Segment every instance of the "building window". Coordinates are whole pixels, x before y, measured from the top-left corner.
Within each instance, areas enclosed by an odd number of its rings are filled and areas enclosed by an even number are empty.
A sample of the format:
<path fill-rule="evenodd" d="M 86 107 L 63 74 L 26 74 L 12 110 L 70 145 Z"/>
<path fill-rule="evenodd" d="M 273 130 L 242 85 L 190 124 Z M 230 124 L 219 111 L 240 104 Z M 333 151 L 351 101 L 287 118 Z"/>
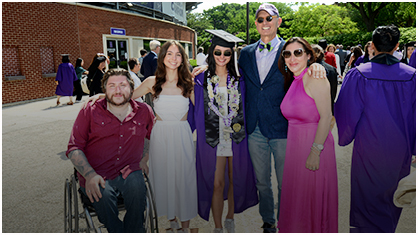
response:
<path fill-rule="evenodd" d="M 40 50 L 41 62 L 42 74 L 50 74 L 55 73 L 54 65 L 53 52 L 53 48 L 51 47 L 41 47 Z"/>
<path fill-rule="evenodd" d="M 2 64 L 3 74 L 5 81 L 20 80 L 24 80 L 26 76 L 22 76 L 21 67 L 20 68 L 19 52 L 18 47 L 3 47 L 3 60 Z"/>
<path fill-rule="evenodd" d="M 188 53 L 189 59 L 193 59 L 194 55 L 193 57 L 193 45 L 191 44 L 186 44 L 188 47 Z"/>
<path fill-rule="evenodd" d="M 21 76 L 20 63 L 19 64 L 18 48 L 16 47 L 3 47 L 3 66 L 2 64 L 3 73 L 5 77 L 10 76 Z"/>

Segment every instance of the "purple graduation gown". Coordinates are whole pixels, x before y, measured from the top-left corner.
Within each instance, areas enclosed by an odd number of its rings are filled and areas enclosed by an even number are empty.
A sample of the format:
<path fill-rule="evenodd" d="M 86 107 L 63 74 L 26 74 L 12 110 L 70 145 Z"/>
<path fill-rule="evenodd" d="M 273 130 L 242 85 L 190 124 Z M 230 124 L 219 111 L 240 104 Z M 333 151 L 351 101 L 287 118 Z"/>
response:
<path fill-rule="evenodd" d="M 365 232 L 370 233 L 395 232 L 402 209 L 395 206 L 393 202 L 393 196 L 398 184 L 399 180 L 410 173 L 411 158 L 416 150 L 416 77 L 415 69 L 405 64 L 388 54 L 382 54 L 372 59 L 370 63 L 366 63 L 349 71 L 342 85 L 338 99 L 335 105 L 335 116 L 337 124 L 339 137 L 339 146 L 347 145 L 354 140 L 351 171 L 351 201 L 350 220 L 351 232 Z"/>
<path fill-rule="evenodd" d="M 196 164 L 198 192 L 198 212 L 201 217 L 208 221 L 211 207 L 214 184 L 214 175 L 216 167 L 216 157 L 217 147 L 212 148 L 206 141 L 205 132 L 204 96 L 203 90 L 208 88 L 203 87 L 204 73 L 202 73 L 195 78 L 196 83 L 194 87 L 195 99 L 195 106 L 190 105 L 188 120 L 191 125 L 192 129 L 197 129 Z M 258 204 L 258 198 L 255 175 L 248 150 L 247 136 L 238 144 L 232 141 L 233 159 L 234 208 L 234 213 L 240 213 L 248 208 Z M 241 97 L 243 103 L 245 100 L 245 90 L 244 77 L 240 78 Z M 227 172 L 228 167 L 226 167 L 224 197 L 226 200 L 229 184 L 229 180 Z M 244 114 L 245 116 L 245 107 Z"/>
<path fill-rule="evenodd" d="M 73 96 L 73 82 L 78 80 L 75 70 L 72 64 L 70 63 L 61 63 L 58 68 L 58 69 L 55 81 L 58 81 L 58 85 L 57 85 L 55 94 L 61 96 Z"/>

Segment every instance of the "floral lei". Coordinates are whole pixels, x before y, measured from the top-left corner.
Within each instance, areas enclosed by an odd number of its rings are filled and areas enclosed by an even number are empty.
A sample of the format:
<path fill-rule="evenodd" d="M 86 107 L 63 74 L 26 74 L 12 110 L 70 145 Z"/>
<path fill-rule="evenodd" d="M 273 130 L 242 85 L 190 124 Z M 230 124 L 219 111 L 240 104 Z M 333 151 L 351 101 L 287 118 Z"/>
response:
<path fill-rule="evenodd" d="M 231 80 L 229 72 L 227 78 L 227 93 L 229 97 L 228 102 L 229 111 L 226 115 L 222 106 L 222 101 L 225 97 L 219 90 L 219 84 L 220 78 L 216 75 L 210 77 L 210 73 L 208 73 L 207 78 L 207 86 L 208 94 L 210 101 L 208 105 L 210 109 L 216 113 L 220 117 L 223 119 L 225 126 L 230 128 L 232 121 L 232 119 L 236 117 L 238 113 L 239 107 L 240 94 L 238 90 L 238 81 L 235 81 L 234 77 Z M 214 104 L 215 99 L 221 110 L 219 110 Z M 216 86 L 213 89 L 213 83 Z M 234 80 L 234 85 L 232 80 Z M 210 111 L 208 109 L 208 114 Z"/>

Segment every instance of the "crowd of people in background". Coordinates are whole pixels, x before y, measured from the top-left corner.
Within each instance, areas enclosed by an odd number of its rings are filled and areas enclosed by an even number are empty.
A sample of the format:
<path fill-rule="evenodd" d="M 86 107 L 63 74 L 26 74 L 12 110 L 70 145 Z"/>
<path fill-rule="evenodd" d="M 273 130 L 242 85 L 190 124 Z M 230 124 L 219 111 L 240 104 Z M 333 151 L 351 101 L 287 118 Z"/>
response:
<path fill-rule="evenodd" d="M 79 171 L 80 177 L 86 178 L 83 191 L 100 211 L 104 207 L 100 200 L 114 201 L 113 195 L 107 195 L 104 190 L 105 181 L 114 184 L 113 188 L 125 189 L 121 185 L 132 172 L 142 170 L 149 174 L 155 193 L 158 216 L 166 215 L 170 223 L 169 232 L 190 232 L 190 220 L 198 215 L 207 221 L 211 210 L 215 224 L 214 232 L 235 232 L 234 215 L 258 204 L 264 232 L 338 232 L 338 182 L 334 140 L 331 130 L 337 125 L 340 146 L 355 142 L 352 158 L 350 232 L 395 232 L 401 209 L 394 206 L 392 199 L 399 180 L 408 175 L 416 149 L 415 70 L 415 41 L 399 47 L 399 30 L 394 26 L 380 26 L 373 33 L 373 38 L 364 45 L 348 46 L 329 44 L 325 38 L 312 45 L 302 38 L 294 37 L 286 41 L 276 35 L 282 22 L 277 7 L 263 2 L 255 13 L 255 24 L 261 40 L 238 48 L 229 39 L 234 36 L 223 31 L 223 36 L 214 35 L 207 56 L 200 47 L 196 56 L 198 67 L 191 71 L 188 57 L 181 44 L 173 40 L 162 44 L 157 39 L 150 42 L 150 52 L 140 49 L 141 58 L 129 58 L 129 72 L 119 69 L 105 70 L 110 61 L 106 55 L 97 53 L 86 71 L 83 67 L 83 59 L 78 59 L 75 71 L 66 58 L 58 70 L 70 70 L 68 83 L 57 75 L 57 106 L 61 95 L 72 96 L 73 86 L 77 89 L 77 102 L 81 99 L 80 78 L 86 74 L 91 97 L 76 120 L 84 129 L 74 126 L 67 154 Z M 130 134 L 142 138 L 137 152 L 127 152 L 136 156 L 136 160 L 120 154 L 122 147 L 111 133 L 120 129 L 108 130 L 114 119 L 120 121 L 121 128 L 131 128 L 132 132 L 125 130 L 120 138 Z M 119 148 L 116 161 L 125 160 L 125 165 L 111 166 L 118 174 L 110 173 L 101 168 L 97 154 L 88 155 L 97 147 L 96 141 L 110 144 L 107 148 Z M 103 210 L 99 218 L 111 232 L 143 231 L 129 218 L 125 222 Z M 93 163 L 91 172 L 105 172 L 102 179 L 92 178 L 84 165 L 78 165 L 81 160 Z M 96 112 L 102 115 L 114 115 L 100 123 L 81 119 L 94 117 Z M 278 194 L 273 195 L 271 167 L 275 170 Z M 222 225 L 224 199 L 228 199 L 228 212 Z M 192 133 L 197 130 L 197 145 L 193 145 Z M 147 117 L 142 127 L 138 112 Z M 142 190 L 133 196 L 143 200 Z M 89 124 L 97 132 L 88 133 Z M 126 146 L 136 145 L 130 140 L 126 140 Z M 142 209 L 143 204 L 139 203 L 132 207 Z M 338 84 L 343 85 L 337 98 Z M 275 201 L 279 207 L 275 214 Z"/>

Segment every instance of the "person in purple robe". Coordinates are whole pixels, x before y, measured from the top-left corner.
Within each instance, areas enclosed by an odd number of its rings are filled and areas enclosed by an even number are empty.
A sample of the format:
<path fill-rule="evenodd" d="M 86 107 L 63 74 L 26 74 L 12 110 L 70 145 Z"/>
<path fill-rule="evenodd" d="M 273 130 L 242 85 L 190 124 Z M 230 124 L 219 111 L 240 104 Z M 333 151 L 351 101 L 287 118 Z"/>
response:
<path fill-rule="evenodd" d="M 212 44 L 208 51 L 208 70 L 196 76 L 194 89 L 195 97 L 195 103 L 193 115 L 189 115 L 189 121 L 197 131 L 196 162 L 198 193 L 198 213 L 204 219 L 208 221 L 211 207 L 215 225 L 214 232 L 235 232 L 234 213 L 240 213 L 258 203 L 258 199 L 255 175 L 248 149 L 247 136 L 245 125 L 245 87 L 244 78 L 237 69 L 236 56 L 233 52 L 234 44 L 242 40 L 222 30 L 206 30 L 215 35 L 212 40 Z M 226 231 L 223 230 L 222 221 L 222 215 L 225 199 L 228 199 L 228 210 L 224 224 Z"/>
<path fill-rule="evenodd" d="M 371 59 L 373 58 L 374 54 L 373 48 L 371 46 L 372 41 L 368 41 L 370 42 L 367 42 L 364 48 L 364 55 L 362 55 L 356 60 L 355 60 L 354 64 L 355 66 L 359 66 L 360 64 L 370 62 Z"/>
<path fill-rule="evenodd" d="M 335 104 L 335 114 L 338 130 L 340 146 L 348 145 L 354 140 L 351 171 L 351 189 L 350 232 L 356 232 L 379 233 L 383 232 L 394 233 L 402 210 L 394 205 L 393 196 L 399 181 L 410 173 L 412 158 L 416 151 L 416 73 L 415 69 L 399 61 L 393 55 L 399 44 L 400 31 L 397 26 L 380 26 L 374 30 L 372 45 L 376 56 L 368 63 L 363 64 L 349 71 L 342 85 L 337 102 Z"/>
<path fill-rule="evenodd" d="M 73 93 L 74 85 L 73 86 L 74 82 L 78 80 L 75 70 L 73 66 L 70 62 L 68 54 L 63 54 L 62 57 L 62 63 L 59 65 L 55 81 L 56 85 L 57 85 L 55 94 L 57 95 L 57 107 L 60 103 L 59 99 L 60 101 L 61 96 L 69 96 L 70 100 L 71 101 L 66 104 L 69 105 L 73 105 L 72 97 Z"/>

